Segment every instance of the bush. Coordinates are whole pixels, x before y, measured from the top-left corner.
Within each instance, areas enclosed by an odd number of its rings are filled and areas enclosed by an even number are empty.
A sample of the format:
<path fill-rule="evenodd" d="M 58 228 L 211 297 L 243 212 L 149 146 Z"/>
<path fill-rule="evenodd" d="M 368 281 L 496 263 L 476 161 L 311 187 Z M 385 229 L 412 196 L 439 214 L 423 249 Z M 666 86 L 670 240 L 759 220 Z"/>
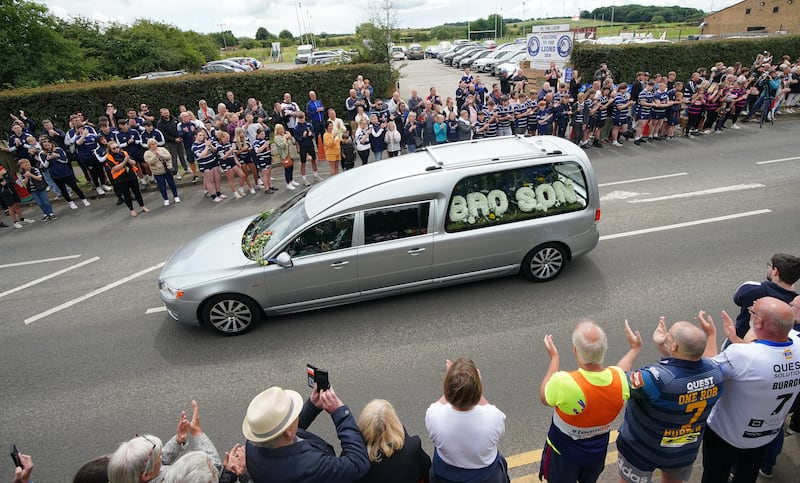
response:
<path fill-rule="evenodd" d="M 710 69 L 716 62 L 721 61 L 727 66 L 739 62 L 749 68 L 758 53 L 767 50 L 773 54 L 773 58 L 777 61 L 785 54 L 793 55 L 800 50 L 800 36 L 779 36 L 765 38 L 710 41 L 689 41 L 671 44 L 586 45 L 588 44 L 576 44 L 571 56 L 572 64 L 582 73 L 584 82 L 590 82 L 593 74 L 601 63 L 606 63 L 613 74 L 615 82 L 630 81 L 634 79 L 636 71 L 648 71 L 652 74 L 659 73 L 665 75 L 672 70 L 676 71 L 678 80 L 684 81 L 701 66 Z"/>
<path fill-rule="evenodd" d="M 0 112 L 13 113 L 23 110 L 30 118 L 38 120 L 49 118 L 59 127 L 66 130 L 69 117 L 74 112 L 81 111 L 89 119 L 95 120 L 104 113 L 106 102 L 112 102 L 118 109 L 137 108 L 143 102 L 150 106 L 151 112 L 165 106 L 174 114 L 178 112 L 178 106 L 182 104 L 195 113 L 198 99 L 206 99 L 209 105 L 215 108 L 217 103 L 224 101 L 226 92 L 231 90 L 242 104 L 249 96 L 261 100 L 266 110 L 271 111 L 273 104 L 282 100 L 284 92 L 290 92 L 295 102 L 304 107 L 308 100 L 308 91 L 314 89 L 326 107 L 333 107 L 340 116 L 344 115 L 344 102 L 357 75 L 370 79 L 377 95 L 388 97 L 396 84 L 399 74 L 387 65 L 365 64 L 346 64 L 342 65 L 312 67 L 294 70 L 271 70 L 234 74 L 193 75 L 149 80 L 130 80 L 53 85 L 35 89 L 20 89 L 0 92 Z"/>

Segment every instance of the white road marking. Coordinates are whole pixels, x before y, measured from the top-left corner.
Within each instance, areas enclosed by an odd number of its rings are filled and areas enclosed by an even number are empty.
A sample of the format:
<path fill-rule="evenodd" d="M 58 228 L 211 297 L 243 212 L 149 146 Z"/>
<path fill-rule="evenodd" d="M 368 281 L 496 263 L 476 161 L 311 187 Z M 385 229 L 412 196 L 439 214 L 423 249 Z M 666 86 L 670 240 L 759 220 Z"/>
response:
<path fill-rule="evenodd" d="M 599 187 L 604 187 L 625 184 L 647 181 L 662 179 L 673 177 L 688 175 L 685 171 L 680 173 L 676 173 L 649 177 L 632 179 L 613 182 L 603 183 L 598 184 Z"/>
<path fill-rule="evenodd" d="M 139 277 L 145 274 L 158 269 L 164 266 L 165 262 L 152 266 L 111 283 L 93 291 L 64 303 L 41 313 L 28 318 L 23 321 L 26 325 L 77 304 L 83 301 L 105 292 Z"/>
<path fill-rule="evenodd" d="M 753 183 L 751 184 L 746 184 L 734 185 L 692 192 L 682 193 L 672 195 L 643 199 L 636 199 L 628 201 L 628 203 L 644 203 L 668 200 L 676 199 L 680 199 L 734 191 L 744 190 L 765 187 L 765 185 L 758 183 Z"/>
<path fill-rule="evenodd" d="M 626 200 L 631 198 L 635 198 L 639 196 L 645 195 L 649 195 L 651 193 L 643 193 L 623 191 L 616 190 L 600 197 L 600 201 L 603 202 L 615 200 Z"/>
<path fill-rule="evenodd" d="M 789 161 L 800 160 L 800 156 L 796 157 L 782 158 L 778 159 L 768 160 L 757 162 L 755 163 L 758 165 L 770 164 Z"/>
<path fill-rule="evenodd" d="M 57 271 L 6 291 L 0 293 L 0 298 L 28 288 L 51 279 L 75 269 L 76 269 L 94 262 L 101 258 L 96 256 L 94 257 Z"/>
<path fill-rule="evenodd" d="M 162 312 L 166 312 L 166 310 L 167 310 L 165 306 L 162 306 L 158 307 L 148 308 L 145 313 L 146 314 L 150 314 Z"/>
<path fill-rule="evenodd" d="M 37 264 L 70 259 L 79 258 L 81 254 L 73 255 L 52 258 L 44 259 L 33 260 L 24 262 L 19 262 L 7 264 L 0 265 L 0 268 L 8 268 L 27 265 Z"/>
<path fill-rule="evenodd" d="M 601 236 L 599 240 L 608 240 L 651 233 L 681 228 L 698 225 L 723 221 L 762 214 L 771 213 L 770 209 L 762 209 L 753 211 L 734 214 L 711 218 L 702 219 L 693 221 L 655 227 Z"/>

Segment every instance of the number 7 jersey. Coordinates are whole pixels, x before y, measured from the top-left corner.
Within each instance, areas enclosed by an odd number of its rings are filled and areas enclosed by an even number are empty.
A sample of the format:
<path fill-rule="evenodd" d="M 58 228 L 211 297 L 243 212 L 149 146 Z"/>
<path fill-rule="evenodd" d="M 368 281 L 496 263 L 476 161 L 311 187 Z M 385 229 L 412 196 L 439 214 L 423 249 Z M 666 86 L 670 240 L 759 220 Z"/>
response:
<path fill-rule="evenodd" d="M 732 344 L 714 358 L 719 363 L 725 377 L 725 393 L 709 415 L 708 425 L 729 444 L 744 449 L 760 447 L 770 442 L 783 428 L 784 421 L 800 388 L 800 345 L 795 338 L 790 338 L 788 342 L 758 341 L 740 344 Z"/>

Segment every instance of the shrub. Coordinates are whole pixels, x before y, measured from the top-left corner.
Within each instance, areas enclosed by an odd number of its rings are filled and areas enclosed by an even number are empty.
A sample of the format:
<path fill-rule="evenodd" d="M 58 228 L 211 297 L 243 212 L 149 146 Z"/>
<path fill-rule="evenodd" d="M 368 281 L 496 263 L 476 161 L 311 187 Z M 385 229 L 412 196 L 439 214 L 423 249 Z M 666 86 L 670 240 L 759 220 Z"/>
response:
<path fill-rule="evenodd" d="M 659 73 L 665 75 L 671 70 L 676 71 L 678 80 L 684 81 L 699 67 L 709 68 L 720 60 L 728 66 L 740 61 L 743 66 L 750 66 L 758 53 L 767 50 L 773 54 L 774 61 L 778 61 L 786 53 L 793 55 L 800 50 L 800 36 L 779 36 L 766 38 L 721 40 L 715 41 L 690 41 L 672 44 L 658 44 L 593 45 L 576 44 L 571 56 L 572 63 L 582 73 L 584 82 L 590 82 L 593 74 L 600 64 L 605 62 L 613 74 L 615 82 L 630 81 L 634 78 L 637 71 L 648 71 L 652 74 Z"/>
<path fill-rule="evenodd" d="M 19 89 L 0 92 L 0 112 L 15 113 L 22 109 L 32 119 L 50 118 L 59 127 L 66 130 L 69 116 L 79 110 L 88 118 L 94 120 L 104 114 L 106 102 L 112 102 L 119 110 L 131 107 L 137 108 L 143 102 L 149 105 L 152 113 L 161 107 L 168 107 L 173 114 L 177 113 L 179 105 L 183 104 L 191 111 L 196 112 L 198 99 L 206 99 L 209 105 L 215 108 L 217 103 L 224 101 L 226 92 L 233 91 L 240 103 L 251 97 L 261 100 L 265 109 L 270 112 L 273 104 L 282 100 L 284 92 L 290 92 L 295 102 L 304 107 L 308 100 L 308 90 L 314 90 L 325 106 L 335 108 L 340 116 L 344 114 L 344 100 L 348 95 L 353 81 L 359 74 L 371 80 L 376 95 L 388 96 L 396 84 L 399 75 L 387 65 L 365 64 L 347 64 L 332 66 L 320 66 L 289 70 L 267 70 L 237 74 L 190 75 L 150 80 L 130 80 L 52 85 L 35 89 Z"/>

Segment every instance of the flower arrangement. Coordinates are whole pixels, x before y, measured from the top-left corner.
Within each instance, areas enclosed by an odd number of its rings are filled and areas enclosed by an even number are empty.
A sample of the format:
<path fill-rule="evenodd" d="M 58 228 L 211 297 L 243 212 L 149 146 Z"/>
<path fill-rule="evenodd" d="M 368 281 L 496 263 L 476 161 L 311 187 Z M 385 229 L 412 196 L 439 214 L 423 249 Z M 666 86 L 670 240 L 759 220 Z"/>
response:
<path fill-rule="evenodd" d="M 272 234 L 272 231 L 267 230 L 249 237 L 245 237 L 242 242 L 242 249 L 248 258 L 252 259 L 264 267 L 270 263 L 264 258 L 263 253 L 264 248 L 271 238 Z M 269 217 L 271 212 L 269 211 L 265 211 L 258 215 L 253 222 L 256 232 L 258 229 L 258 225 Z"/>

